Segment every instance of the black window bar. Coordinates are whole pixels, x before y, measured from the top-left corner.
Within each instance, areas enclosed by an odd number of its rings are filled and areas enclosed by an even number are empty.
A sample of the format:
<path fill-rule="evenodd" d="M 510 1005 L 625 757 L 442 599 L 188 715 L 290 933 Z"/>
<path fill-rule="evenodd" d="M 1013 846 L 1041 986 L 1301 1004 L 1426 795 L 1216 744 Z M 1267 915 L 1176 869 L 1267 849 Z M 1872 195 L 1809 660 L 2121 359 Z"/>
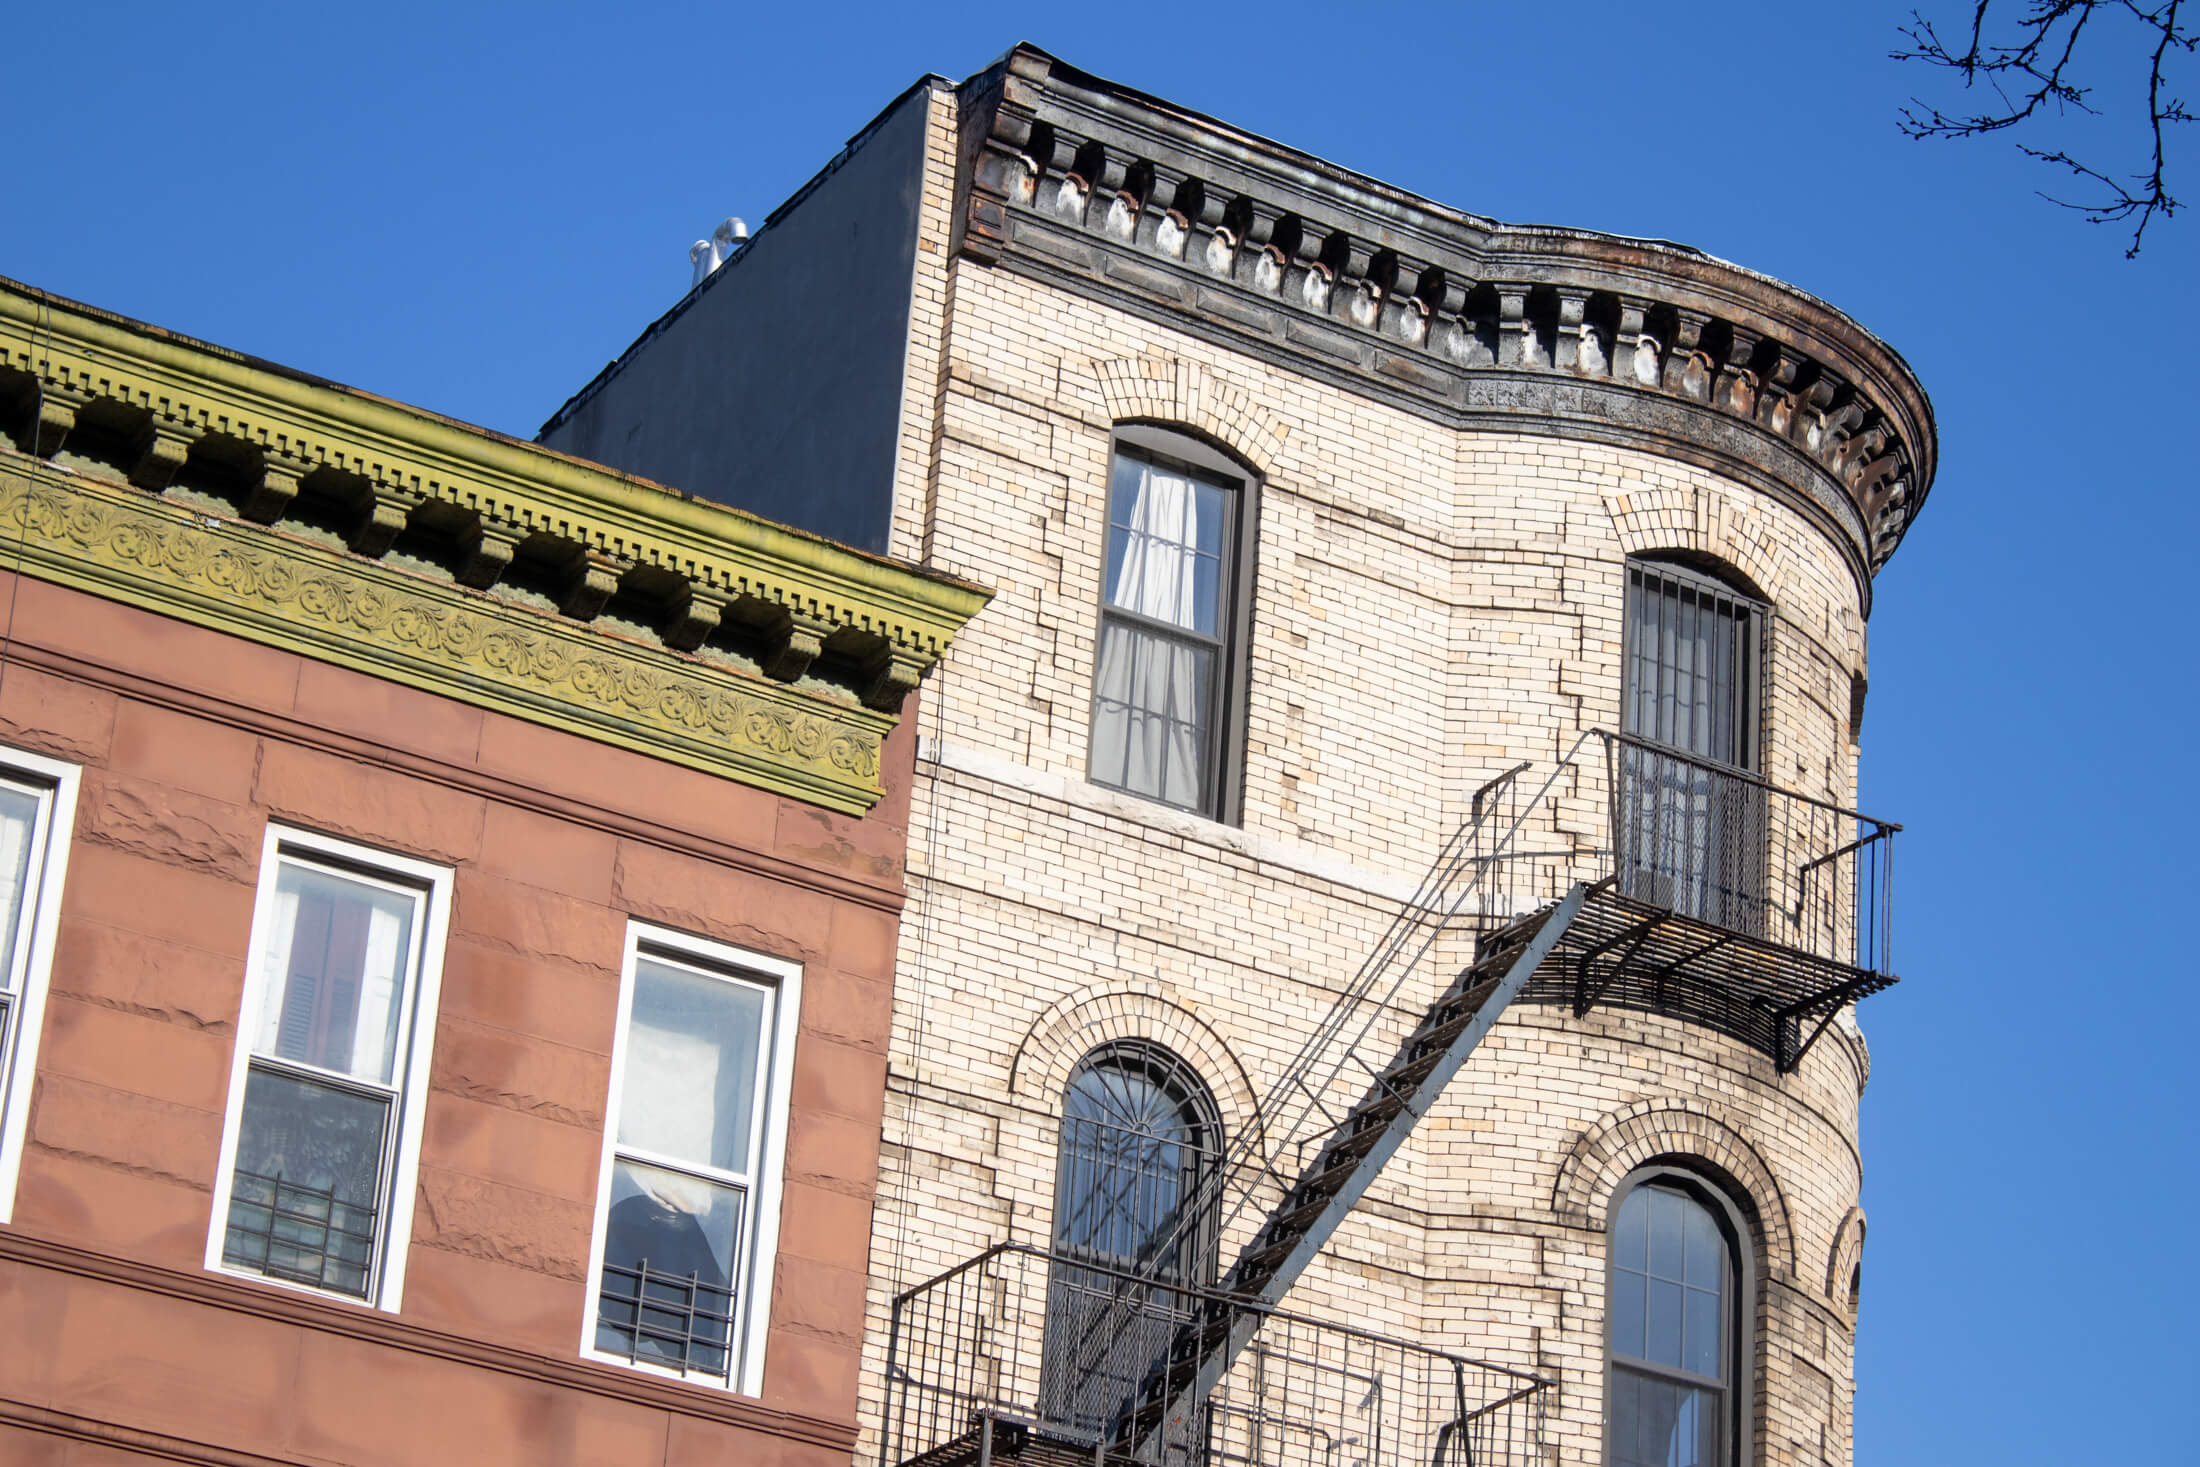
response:
<path fill-rule="evenodd" d="M 335 1192 L 241 1169 L 235 1172 L 223 1251 L 223 1262 L 277 1279 L 310 1285 L 363 1299 L 368 1297 L 378 1222 L 376 1211 L 338 1200 Z"/>
<path fill-rule="evenodd" d="M 677 1274 L 652 1268 L 646 1257 L 628 1265 L 604 1262 L 598 1304 L 597 1350 L 639 1363 L 725 1380 L 730 1378 L 735 1294 L 731 1288 L 705 1282 L 695 1273 Z"/>

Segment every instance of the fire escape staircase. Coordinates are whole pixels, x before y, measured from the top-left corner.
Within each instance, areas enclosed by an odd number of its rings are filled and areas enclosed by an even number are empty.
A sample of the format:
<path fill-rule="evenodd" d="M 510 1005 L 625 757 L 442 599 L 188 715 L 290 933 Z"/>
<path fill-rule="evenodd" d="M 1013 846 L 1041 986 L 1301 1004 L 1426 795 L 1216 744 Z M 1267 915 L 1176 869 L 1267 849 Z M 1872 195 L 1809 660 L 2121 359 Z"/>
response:
<path fill-rule="evenodd" d="M 1580 912 L 1590 888 L 1578 883 L 1558 904 L 1516 921 L 1484 941 L 1481 955 L 1432 1004 L 1386 1068 L 1375 1074 L 1360 1101 L 1343 1117 L 1228 1272 L 1220 1292 L 1257 1307 L 1213 1311 L 1186 1326 L 1144 1390 L 1124 1436 L 1125 1454 L 1137 1460 L 1142 1442 L 1178 1429 L 1196 1411 L 1262 1327 L 1266 1310 L 1279 1304 L 1499 1018 L 1547 958 Z"/>
<path fill-rule="evenodd" d="M 1073 1347 L 1047 1356 L 1072 1371 L 1128 1372 L 1111 1427 L 1066 1427 L 998 1384 L 1030 1325 L 1004 1303 L 1033 1250 L 1005 1244 L 898 1298 L 887 1373 L 907 1418 L 882 1441 L 881 1467 L 990 1467 L 996 1460 L 1193 1467 L 1206 1460 L 1206 1412 L 1250 1349 L 1254 1378 L 1284 1357 L 1255 1344 L 1265 1329 L 1333 1328 L 1282 1311 L 1283 1300 L 1509 1006 L 1517 1000 L 1571 1008 L 1622 1007 L 1681 1018 L 1732 1035 L 1790 1073 L 1849 1003 L 1896 982 L 1888 963 L 1893 824 L 1628 735 L 1586 731 L 1530 793 L 1524 763 L 1484 785 L 1416 891 L 1262 1098 L 1265 1130 L 1245 1127 L 1178 1209 L 1175 1230 L 1141 1251 L 1154 1262 L 1120 1271 L 1105 1306 L 1080 1318 Z M 1482 1405 L 1460 1396 L 1439 1413 L 1437 1462 L 1530 1462 L 1543 1381 L 1516 1371 L 1391 1341 L 1430 1371 L 1483 1371 Z M 1479 930 L 1473 957 L 1398 1040 L 1399 1015 L 1416 1007 L 1412 984 L 1445 935 Z M 1202 1285 L 1158 1261 L 1197 1254 L 1196 1227 L 1208 1238 L 1252 1235 L 1217 1285 Z M 1565 833 L 1596 785 L 1590 744 L 1601 741 L 1610 845 L 1591 851 Z M 954 1318 L 1000 1342 L 1001 1360 L 969 1341 L 942 1340 L 951 1383 L 904 1364 Z M 1532 825 L 1565 849 L 1523 850 L 1519 838 Z M 1092 1268 L 1038 1252 L 1037 1267 Z"/>

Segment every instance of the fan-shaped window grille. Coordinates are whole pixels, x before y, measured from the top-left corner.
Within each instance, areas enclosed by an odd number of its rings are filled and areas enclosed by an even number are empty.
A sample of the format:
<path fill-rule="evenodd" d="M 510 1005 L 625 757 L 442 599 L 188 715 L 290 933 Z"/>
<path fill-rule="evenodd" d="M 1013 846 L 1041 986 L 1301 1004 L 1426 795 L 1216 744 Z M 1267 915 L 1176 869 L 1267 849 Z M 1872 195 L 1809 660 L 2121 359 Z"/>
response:
<path fill-rule="evenodd" d="M 1053 1242 L 1058 1258 L 1050 1284 L 1041 1409 L 1051 1425 L 1088 1440 L 1111 1435 L 1190 1310 L 1193 1300 L 1167 1284 L 1206 1285 L 1214 1280 L 1219 1189 L 1213 1185 L 1222 1139 L 1216 1108 L 1206 1085 L 1182 1060 L 1157 1046 L 1127 1041 L 1102 1047 L 1083 1059 L 1067 1085 L 1062 1113 Z"/>

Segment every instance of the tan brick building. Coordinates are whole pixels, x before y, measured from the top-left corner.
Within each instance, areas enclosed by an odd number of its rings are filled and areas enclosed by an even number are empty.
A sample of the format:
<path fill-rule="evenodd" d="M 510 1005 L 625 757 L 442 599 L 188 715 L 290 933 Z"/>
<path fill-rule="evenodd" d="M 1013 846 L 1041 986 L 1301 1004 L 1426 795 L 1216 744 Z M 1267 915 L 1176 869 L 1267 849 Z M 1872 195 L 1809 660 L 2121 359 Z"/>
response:
<path fill-rule="evenodd" d="M 1815 297 L 1683 247 L 1566 229 L 1516 229 L 1430 202 L 1020 49 L 967 83 L 921 82 L 546 427 L 545 441 L 894 552 L 998 589 L 944 663 L 919 754 L 872 1273 L 863 1452 L 880 1461 L 1849 1463 L 1861 1215 L 1857 1114 L 1869 1064 L 1851 1004 L 1885 984 L 1890 826 L 1853 812 L 1872 584 L 1932 482 L 1931 406 L 1897 353 Z"/>

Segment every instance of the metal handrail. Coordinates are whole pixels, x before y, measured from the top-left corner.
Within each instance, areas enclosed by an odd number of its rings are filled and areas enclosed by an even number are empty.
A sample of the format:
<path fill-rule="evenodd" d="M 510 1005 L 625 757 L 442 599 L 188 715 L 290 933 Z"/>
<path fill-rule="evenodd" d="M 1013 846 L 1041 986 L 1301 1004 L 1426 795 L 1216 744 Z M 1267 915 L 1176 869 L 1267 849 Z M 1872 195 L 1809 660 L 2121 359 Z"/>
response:
<path fill-rule="evenodd" d="M 1328 1321 L 1192 1283 L 1160 1287 L 1130 1271 L 1026 1243 L 1004 1242 L 894 1296 L 890 1308 L 878 1461 L 885 1467 L 907 1462 L 984 1461 L 995 1422 L 1107 1462 L 1135 1452 L 1141 1460 L 1213 1467 L 1243 1459 L 1277 1467 L 1324 1467 L 1338 1443 L 1354 1443 L 1354 1460 L 1371 1467 L 1428 1467 L 1431 1448 L 1473 1440 L 1475 1462 L 1539 1467 L 1549 1378 L 1349 1323 Z M 1260 1340 L 1197 1406 L 1155 1438 L 1135 1442 L 1126 1422 L 1138 1408 L 1140 1385 L 1188 1327 L 1232 1328 L 1248 1317 L 1258 1321 Z M 1057 1292 L 1066 1278 L 1096 1286 L 1095 1304 L 1112 1311 L 1124 1288 L 1153 1297 L 1111 1329 L 1099 1356 L 1083 1350 L 1089 1318 Z"/>
<path fill-rule="evenodd" d="M 1325 1333 L 1396 1348 L 1451 1364 L 1490 1371 L 1538 1388 L 1555 1382 L 1531 1372 L 1347 1324 L 1287 1310 L 1214 1287 L 1172 1282 L 1164 1284 L 1166 1291 L 1236 1311 L 1260 1314 L 1263 1319 L 1297 1324 Z M 1023 1243 L 998 1243 L 949 1269 L 894 1296 L 892 1307 L 896 1309 L 968 1272 L 1008 1255 L 1018 1255 L 1092 1274 L 1104 1274 L 1126 1283 L 1153 1284 L 1152 1277 L 1093 1262 L 1066 1252 Z"/>
<path fill-rule="evenodd" d="M 1901 824 L 1880 819 L 1824 799 L 1778 785 L 1758 772 L 1705 757 L 1677 747 L 1623 732 L 1593 728 L 1587 735 L 1630 746 L 1696 766 L 1711 774 L 1760 787 L 1769 792 L 1825 810 L 1829 813 L 1871 824 L 1886 832 L 1899 832 L 1904 828 Z"/>

